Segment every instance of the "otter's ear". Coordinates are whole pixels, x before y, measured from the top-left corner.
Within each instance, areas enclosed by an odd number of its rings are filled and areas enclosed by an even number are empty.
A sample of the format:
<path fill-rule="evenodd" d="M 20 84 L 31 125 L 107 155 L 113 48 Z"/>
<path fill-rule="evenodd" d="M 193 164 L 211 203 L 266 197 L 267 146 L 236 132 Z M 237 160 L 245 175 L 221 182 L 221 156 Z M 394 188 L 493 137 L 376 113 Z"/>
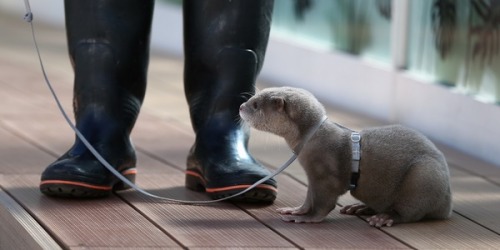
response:
<path fill-rule="evenodd" d="M 280 112 L 284 110 L 285 106 L 285 102 L 284 98 L 280 97 L 272 97 L 271 99 L 271 103 L 274 109 L 275 110 L 280 111 Z"/>

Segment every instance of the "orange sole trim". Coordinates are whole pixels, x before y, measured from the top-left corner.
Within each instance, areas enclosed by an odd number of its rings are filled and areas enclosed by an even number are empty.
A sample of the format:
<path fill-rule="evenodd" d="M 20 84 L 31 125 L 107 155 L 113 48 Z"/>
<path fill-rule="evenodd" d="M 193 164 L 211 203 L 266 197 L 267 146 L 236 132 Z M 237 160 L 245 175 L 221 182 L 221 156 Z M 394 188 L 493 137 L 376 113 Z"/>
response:
<path fill-rule="evenodd" d="M 97 190 L 102 190 L 107 191 L 112 190 L 112 187 L 108 186 L 104 186 L 92 185 L 80 182 L 69 181 L 61 180 L 44 180 L 46 181 L 41 181 L 40 185 L 51 184 L 63 184 L 68 185 L 79 186 Z"/>
<path fill-rule="evenodd" d="M 237 185 L 224 187 L 218 188 L 205 188 L 206 193 L 211 193 L 228 191 L 232 190 L 245 189 L 251 186 L 252 185 L 246 184 L 242 185 Z M 188 170 L 186 170 L 185 174 L 193 176 L 198 178 L 205 184 L 206 182 L 203 176 L 198 173 L 194 171 Z M 271 191 L 277 192 L 277 188 L 273 186 L 265 184 L 261 184 L 257 186 L 256 187 L 256 188 L 272 190 Z"/>
<path fill-rule="evenodd" d="M 51 184 L 61 184 L 77 186 L 88 188 L 96 190 L 100 190 L 107 191 L 112 190 L 113 186 L 106 186 L 94 185 L 81 182 L 74 181 L 58 180 L 43 180 L 45 181 L 41 181 L 40 185 Z M 137 174 L 137 170 L 136 168 L 132 168 L 130 169 L 124 170 L 121 174 L 125 176 L 128 175 L 135 175 Z"/>
<path fill-rule="evenodd" d="M 235 186 L 231 186 L 219 188 L 206 188 L 206 192 L 209 193 L 221 192 L 226 191 L 242 189 L 245 189 L 251 186 L 252 185 L 233 185 Z M 261 184 L 257 186 L 254 188 L 267 189 L 276 192 L 277 192 L 277 189 L 274 187 L 269 185 L 263 184 Z"/>
<path fill-rule="evenodd" d="M 198 173 L 194 171 L 188 170 L 187 169 L 185 173 L 188 175 L 190 175 L 196 177 L 202 181 L 205 186 L 206 182 L 203 176 Z"/>
<path fill-rule="evenodd" d="M 137 173 L 137 169 L 135 168 L 130 168 L 132 169 L 128 169 L 120 173 L 125 176 L 126 175 L 136 175 Z"/>

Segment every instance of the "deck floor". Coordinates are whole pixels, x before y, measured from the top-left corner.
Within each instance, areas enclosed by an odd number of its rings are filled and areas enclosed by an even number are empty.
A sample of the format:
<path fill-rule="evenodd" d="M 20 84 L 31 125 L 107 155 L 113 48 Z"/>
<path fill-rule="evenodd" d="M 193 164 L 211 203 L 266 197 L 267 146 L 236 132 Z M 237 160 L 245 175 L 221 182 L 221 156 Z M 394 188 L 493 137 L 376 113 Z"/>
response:
<path fill-rule="evenodd" d="M 55 199 L 44 196 L 38 190 L 39 178 L 43 169 L 71 146 L 75 137 L 59 112 L 43 80 L 31 39 L 29 25 L 21 20 L 2 13 L 0 17 L 0 83 L 2 87 L 0 96 L 0 249 L 105 249 L 121 248 L 137 249 L 166 248 L 213 249 L 293 249 L 337 248 L 366 249 L 500 249 L 500 168 L 473 158 L 440 144 L 451 168 L 454 210 L 451 220 L 429 221 L 401 225 L 380 229 L 370 227 L 362 218 L 339 214 L 339 208 L 331 212 L 325 222 L 314 224 L 297 224 L 283 222 L 275 211 L 278 207 L 299 205 L 305 197 L 307 182 L 303 172 L 297 163 L 278 178 L 279 194 L 274 204 L 263 206 L 225 202 L 204 206 L 179 205 L 147 198 L 133 191 L 120 192 L 106 199 L 80 200 Z M 184 189 L 184 172 L 186 155 L 194 140 L 183 92 L 182 77 L 182 59 L 153 53 L 151 57 L 148 88 L 144 105 L 132 136 L 138 152 L 138 186 L 159 195 L 182 199 L 206 199 L 204 194 Z M 65 108 L 71 115 L 72 73 L 67 53 L 64 31 L 36 23 L 37 33 L 47 72 Z M 280 138 L 253 130 L 250 149 L 257 158 L 273 169 L 289 158 L 290 152 Z M 361 116 L 335 107 L 328 107 L 329 117 L 346 126 L 356 129 L 384 124 L 379 121 Z M 346 195 L 339 200 L 339 206 L 354 202 L 352 196 Z"/>

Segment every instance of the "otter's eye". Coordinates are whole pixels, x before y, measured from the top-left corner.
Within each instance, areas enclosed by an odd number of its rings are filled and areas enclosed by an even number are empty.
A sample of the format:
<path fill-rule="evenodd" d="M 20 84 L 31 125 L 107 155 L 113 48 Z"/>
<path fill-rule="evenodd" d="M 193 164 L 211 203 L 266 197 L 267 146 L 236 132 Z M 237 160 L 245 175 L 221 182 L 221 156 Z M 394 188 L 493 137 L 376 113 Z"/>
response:
<path fill-rule="evenodd" d="M 258 107 L 258 103 L 257 102 L 253 102 L 252 105 L 253 109 L 255 109 L 255 111 Z"/>

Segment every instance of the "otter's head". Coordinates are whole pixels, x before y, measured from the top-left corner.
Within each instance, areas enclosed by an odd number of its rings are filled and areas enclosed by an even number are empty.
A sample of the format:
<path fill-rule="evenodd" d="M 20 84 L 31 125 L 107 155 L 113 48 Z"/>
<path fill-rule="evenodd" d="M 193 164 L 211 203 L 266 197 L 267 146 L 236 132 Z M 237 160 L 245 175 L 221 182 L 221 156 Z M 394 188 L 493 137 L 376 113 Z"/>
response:
<path fill-rule="evenodd" d="M 246 102 L 240 106 L 240 116 L 245 122 L 256 129 L 273 133 L 286 138 L 288 136 L 299 136 L 316 124 L 321 121 L 326 112 L 324 108 L 311 93 L 303 89 L 288 87 L 280 87 L 278 88 L 267 88 L 257 93 Z"/>

